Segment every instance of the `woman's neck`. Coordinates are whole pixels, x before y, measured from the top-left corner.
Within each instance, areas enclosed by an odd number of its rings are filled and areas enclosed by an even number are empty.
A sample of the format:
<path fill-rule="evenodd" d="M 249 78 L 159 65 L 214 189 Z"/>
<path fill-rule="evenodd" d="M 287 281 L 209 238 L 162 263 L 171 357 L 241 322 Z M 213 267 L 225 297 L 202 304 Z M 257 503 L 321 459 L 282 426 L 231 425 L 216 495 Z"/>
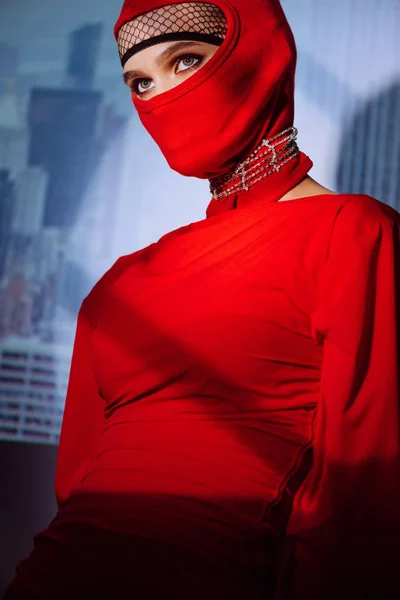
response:
<path fill-rule="evenodd" d="M 317 182 L 307 175 L 302 181 L 283 196 L 278 202 L 298 199 L 310 196 L 323 195 L 329 194 L 333 195 L 337 193 L 327 188 L 326 188 Z"/>

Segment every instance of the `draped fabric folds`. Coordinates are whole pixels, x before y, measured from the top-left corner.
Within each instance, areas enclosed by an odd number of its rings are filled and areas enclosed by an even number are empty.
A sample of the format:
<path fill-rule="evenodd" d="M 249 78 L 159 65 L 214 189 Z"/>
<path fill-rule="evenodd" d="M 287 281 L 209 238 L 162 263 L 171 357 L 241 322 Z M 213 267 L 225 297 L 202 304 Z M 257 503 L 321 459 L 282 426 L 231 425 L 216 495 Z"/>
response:
<path fill-rule="evenodd" d="M 354 600 L 398 597 L 397 550 L 399 535 L 399 244 L 400 214 L 368 196 L 325 195 L 284 202 L 251 202 L 173 231 L 143 250 L 119 258 L 85 298 L 79 314 L 55 479 L 59 512 L 47 528 L 35 536 L 34 552 L 18 564 L 18 575 L 4 598 L 60 600 L 87 597 L 87 590 L 101 598 L 129 596 L 169 598 Z"/>
<path fill-rule="evenodd" d="M 311 316 L 312 328 L 323 344 L 320 396 L 315 418 L 313 439 L 314 463 L 311 472 L 294 500 L 294 508 L 288 532 L 295 542 L 298 567 L 292 584 L 293 598 L 354 599 L 399 598 L 400 594 L 399 561 L 400 515 L 400 269 L 399 214 L 388 207 L 367 202 L 368 212 L 361 200 L 351 199 L 338 214 L 331 236 L 327 258 L 319 278 L 316 307 Z"/>

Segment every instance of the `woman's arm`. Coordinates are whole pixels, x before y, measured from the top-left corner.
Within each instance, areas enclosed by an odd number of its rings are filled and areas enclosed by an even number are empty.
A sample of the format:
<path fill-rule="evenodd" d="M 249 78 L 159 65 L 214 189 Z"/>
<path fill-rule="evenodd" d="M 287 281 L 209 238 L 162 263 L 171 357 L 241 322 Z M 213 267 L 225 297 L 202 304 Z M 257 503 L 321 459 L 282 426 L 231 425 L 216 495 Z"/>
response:
<path fill-rule="evenodd" d="M 297 600 L 393 600 L 400 597 L 400 402 L 399 376 L 400 364 L 400 215 L 389 208 L 383 209 L 370 197 L 353 197 L 337 216 L 330 243 L 329 254 L 320 279 L 317 304 L 312 320 L 315 335 L 323 345 L 320 400 L 314 424 L 314 450 L 313 467 L 296 496 L 288 529 L 295 546 L 295 564 L 290 597 Z"/>
<path fill-rule="evenodd" d="M 69 380 L 67 391 L 56 467 L 55 482 L 55 491 L 58 507 L 65 502 L 74 486 L 81 480 L 91 456 L 92 449 L 104 422 L 104 402 L 99 393 L 92 366 L 92 337 L 93 329 L 89 318 L 88 297 L 83 300 L 78 316 Z"/>

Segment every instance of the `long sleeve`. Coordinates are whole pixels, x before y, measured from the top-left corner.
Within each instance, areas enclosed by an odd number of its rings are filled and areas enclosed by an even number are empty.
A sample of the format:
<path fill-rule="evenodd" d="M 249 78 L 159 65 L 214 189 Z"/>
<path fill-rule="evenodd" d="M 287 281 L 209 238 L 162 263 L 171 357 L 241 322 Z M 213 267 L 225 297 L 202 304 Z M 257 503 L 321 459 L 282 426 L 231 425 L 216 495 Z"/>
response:
<path fill-rule="evenodd" d="M 320 398 L 314 421 L 313 466 L 295 498 L 287 532 L 295 548 L 290 600 L 393 600 L 400 597 L 400 476 L 399 381 L 400 359 L 399 347 L 400 325 L 400 215 L 388 207 L 384 209 L 374 200 L 366 196 L 355 197 L 344 205 L 337 216 L 331 235 L 328 252 L 318 284 L 317 302 L 312 317 L 312 325 L 315 337 L 323 346 Z"/>
<path fill-rule="evenodd" d="M 55 491 L 58 507 L 68 498 L 72 489 L 80 480 L 90 459 L 93 446 L 101 430 L 104 420 L 104 402 L 99 393 L 92 366 L 92 325 L 89 319 L 88 299 L 85 298 L 78 313 L 77 324 L 63 418 L 57 459 L 55 479 Z"/>

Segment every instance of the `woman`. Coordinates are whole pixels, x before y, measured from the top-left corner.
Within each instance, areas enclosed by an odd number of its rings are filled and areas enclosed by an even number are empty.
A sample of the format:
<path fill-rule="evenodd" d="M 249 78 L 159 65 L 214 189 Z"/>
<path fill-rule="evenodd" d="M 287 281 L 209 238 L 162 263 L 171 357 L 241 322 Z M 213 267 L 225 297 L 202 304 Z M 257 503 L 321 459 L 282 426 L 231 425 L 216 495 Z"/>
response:
<path fill-rule="evenodd" d="M 141 120 L 173 168 L 184 175 L 210 179 L 211 200 L 204 220 L 179 228 L 144 249 L 119 258 L 84 300 L 79 315 L 60 443 L 55 484 L 59 511 L 47 529 L 36 536 L 34 550 L 17 568 L 18 574 L 4 598 L 118 598 L 348 600 L 398 597 L 397 548 L 399 529 L 399 213 L 369 196 L 334 194 L 307 177 L 313 163 L 297 148 L 293 117 L 293 92 L 296 54 L 293 38 L 278 1 L 220 0 L 169 5 L 159 0 L 126 0 L 115 28 L 124 75 Z"/>

